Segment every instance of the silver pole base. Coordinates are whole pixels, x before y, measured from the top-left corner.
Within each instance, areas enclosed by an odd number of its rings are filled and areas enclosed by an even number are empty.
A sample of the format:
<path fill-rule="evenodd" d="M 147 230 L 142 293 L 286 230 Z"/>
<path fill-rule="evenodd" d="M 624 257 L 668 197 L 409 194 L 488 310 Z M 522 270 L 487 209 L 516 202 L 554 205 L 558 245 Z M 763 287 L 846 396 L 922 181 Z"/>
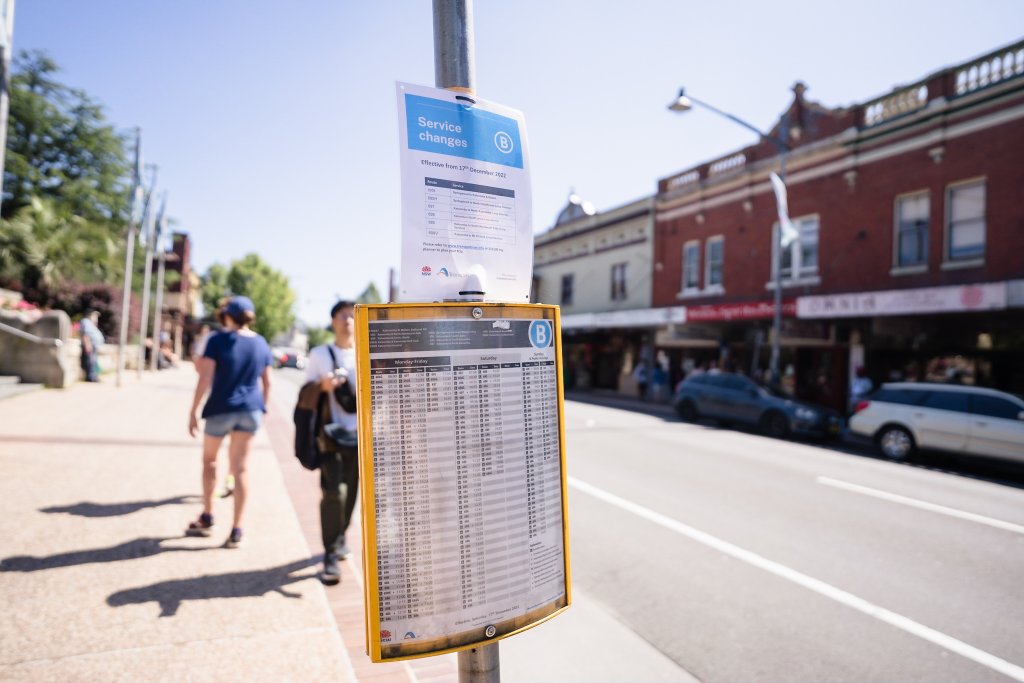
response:
<path fill-rule="evenodd" d="M 500 670 L 498 642 L 458 652 L 458 677 L 459 683 L 500 683 Z"/>

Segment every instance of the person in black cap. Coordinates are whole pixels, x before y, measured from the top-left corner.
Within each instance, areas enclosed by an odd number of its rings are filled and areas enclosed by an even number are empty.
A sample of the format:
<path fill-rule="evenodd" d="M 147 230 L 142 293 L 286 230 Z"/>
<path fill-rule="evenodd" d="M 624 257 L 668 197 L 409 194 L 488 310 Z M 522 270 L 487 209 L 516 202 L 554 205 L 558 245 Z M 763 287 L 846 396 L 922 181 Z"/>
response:
<path fill-rule="evenodd" d="M 270 388 L 271 349 L 265 339 L 250 329 L 256 315 L 252 301 L 245 296 L 234 296 L 225 303 L 217 313 L 224 330 L 211 336 L 198 363 L 199 377 L 195 391 L 189 419 L 189 434 L 194 437 L 198 430 L 197 410 L 204 396 L 209 392 L 201 415 L 205 419 L 202 469 L 203 511 L 197 520 L 189 524 L 185 535 L 209 537 L 214 523 L 212 507 L 216 477 L 216 461 L 219 448 L 226 435 L 231 434 L 229 449 L 230 470 L 235 479 L 233 527 L 224 546 L 235 549 L 242 541 L 242 519 L 248 494 L 246 462 L 253 436 L 262 423 Z"/>
<path fill-rule="evenodd" d="M 307 372 L 307 382 L 319 382 L 329 401 L 331 423 L 325 426 L 326 438 L 320 440 L 324 445 L 320 470 L 322 497 L 320 506 L 321 528 L 325 554 L 322 581 L 328 585 L 336 585 L 341 579 L 339 561 L 344 559 L 349 553 L 345 535 L 354 511 L 358 486 L 358 458 L 357 447 L 354 443 L 357 426 L 354 391 L 355 373 L 354 312 L 355 302 L 339 301 L 331 308 L 331 327 L 335 335 L 334 341 L 314 348 L 310 351 Z"/>

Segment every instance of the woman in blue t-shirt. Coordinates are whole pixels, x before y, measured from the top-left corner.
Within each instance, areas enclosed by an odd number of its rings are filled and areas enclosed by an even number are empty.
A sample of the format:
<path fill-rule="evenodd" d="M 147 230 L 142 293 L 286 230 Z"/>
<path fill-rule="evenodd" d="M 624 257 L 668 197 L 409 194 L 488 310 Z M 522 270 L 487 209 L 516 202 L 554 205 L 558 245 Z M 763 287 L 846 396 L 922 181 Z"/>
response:
<path fill-rule="evenodd" d="M 186 532 L 189 536 L 209 537 L 213 526 L 212 506 L 216 475 L 216 459 L 219 448 L 225 436 L 230 432 L 229 467 L 235 479 L 233 525 L 225 546 L 233 549 L 240 544 L 242 536 L 241 523 L 247 496 L 246 462 L 252 438 L 262 423 L 270 388 L 271 350 L 265 339 L 250 329 L 256 315 L 252 301 L 245 296 L 234 296 L 217 313 L 224 330 L 209 338 L 203 356 L 198 363 L 199 376 L 190 413 L 189 432 L 193 438 L 198 430 L 197 410 L 204 396 L 210 391 L 201 415 L 205 420 L 202 469 L 203 511 L 199 518 L 190 524 Z"/>

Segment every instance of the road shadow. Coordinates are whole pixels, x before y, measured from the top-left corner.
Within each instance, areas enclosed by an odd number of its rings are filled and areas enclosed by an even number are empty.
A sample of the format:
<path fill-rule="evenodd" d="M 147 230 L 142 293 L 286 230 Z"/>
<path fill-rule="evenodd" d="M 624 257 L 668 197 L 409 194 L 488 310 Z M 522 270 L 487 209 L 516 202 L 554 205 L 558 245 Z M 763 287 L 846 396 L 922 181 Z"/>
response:
<path fill-rule="evenodd" d="M 181 495 L 160 500 L 142 501 L 134 501 L 118 503 L 96 503 L 84 501 L 76 504 L 63 506 L 53 506 L 39 509 L 44 513 L 63 513 L 76 516 L 91 518 L 102 518 L 127 515 L 143 509 L 153 508 L 168 505 L 181 505 L 195 503 L 200 500 L 200 496 L 190 495 Z"/>
<path fill-rule="evenodd" d="M 184 601 L 232 598 L 259 597 L 274 591 L 285 597 L 299 599 L 301 594 L 287 590 L 285 586 L 318 576 L 317 572 L 298 574 L 294 573 L 317 564 L 317 559 L 307 558 L 273 568 L 165 581 L 146 586 L 119 591 L 110 595 L 106 601 L 109 606 L 114 607 L 155 602 L 161 607 L 159 617 L 173 617 Z"/>
<path fill-rule="evenodd" d="M 166 552 L 195 552 L 209 549 L 204 547 L 164 546 L 163 542 L 181 537 L 142 537 L 111 547 L 77 551 L 44 556 L 13 556 L 0 560 L 0 572 L 29 572 L 92 564 L 98 564 L 151 557 Z"/>

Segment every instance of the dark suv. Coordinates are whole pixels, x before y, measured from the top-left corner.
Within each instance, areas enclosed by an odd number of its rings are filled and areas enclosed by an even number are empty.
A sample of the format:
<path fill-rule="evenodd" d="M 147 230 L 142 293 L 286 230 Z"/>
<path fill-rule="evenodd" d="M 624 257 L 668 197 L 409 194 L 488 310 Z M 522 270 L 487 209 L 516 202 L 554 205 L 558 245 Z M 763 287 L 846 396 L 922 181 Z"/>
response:
<path fill-rule="evenodd" d="M 759 427 L 763 433 L 779 438 L 794 435 L 813 437 L 836 437 L 842 432 L 842 419 L 837 413 L 829 409 L 796 400 L 778 389 L 757 383 L 742 375 L 727 373 L 694 375 L 684 381 L 675 396 L 673 406 L 682 419 L 692 421 L 702 417 L 708 417 L 727 423 L 743 423 Z"/>

